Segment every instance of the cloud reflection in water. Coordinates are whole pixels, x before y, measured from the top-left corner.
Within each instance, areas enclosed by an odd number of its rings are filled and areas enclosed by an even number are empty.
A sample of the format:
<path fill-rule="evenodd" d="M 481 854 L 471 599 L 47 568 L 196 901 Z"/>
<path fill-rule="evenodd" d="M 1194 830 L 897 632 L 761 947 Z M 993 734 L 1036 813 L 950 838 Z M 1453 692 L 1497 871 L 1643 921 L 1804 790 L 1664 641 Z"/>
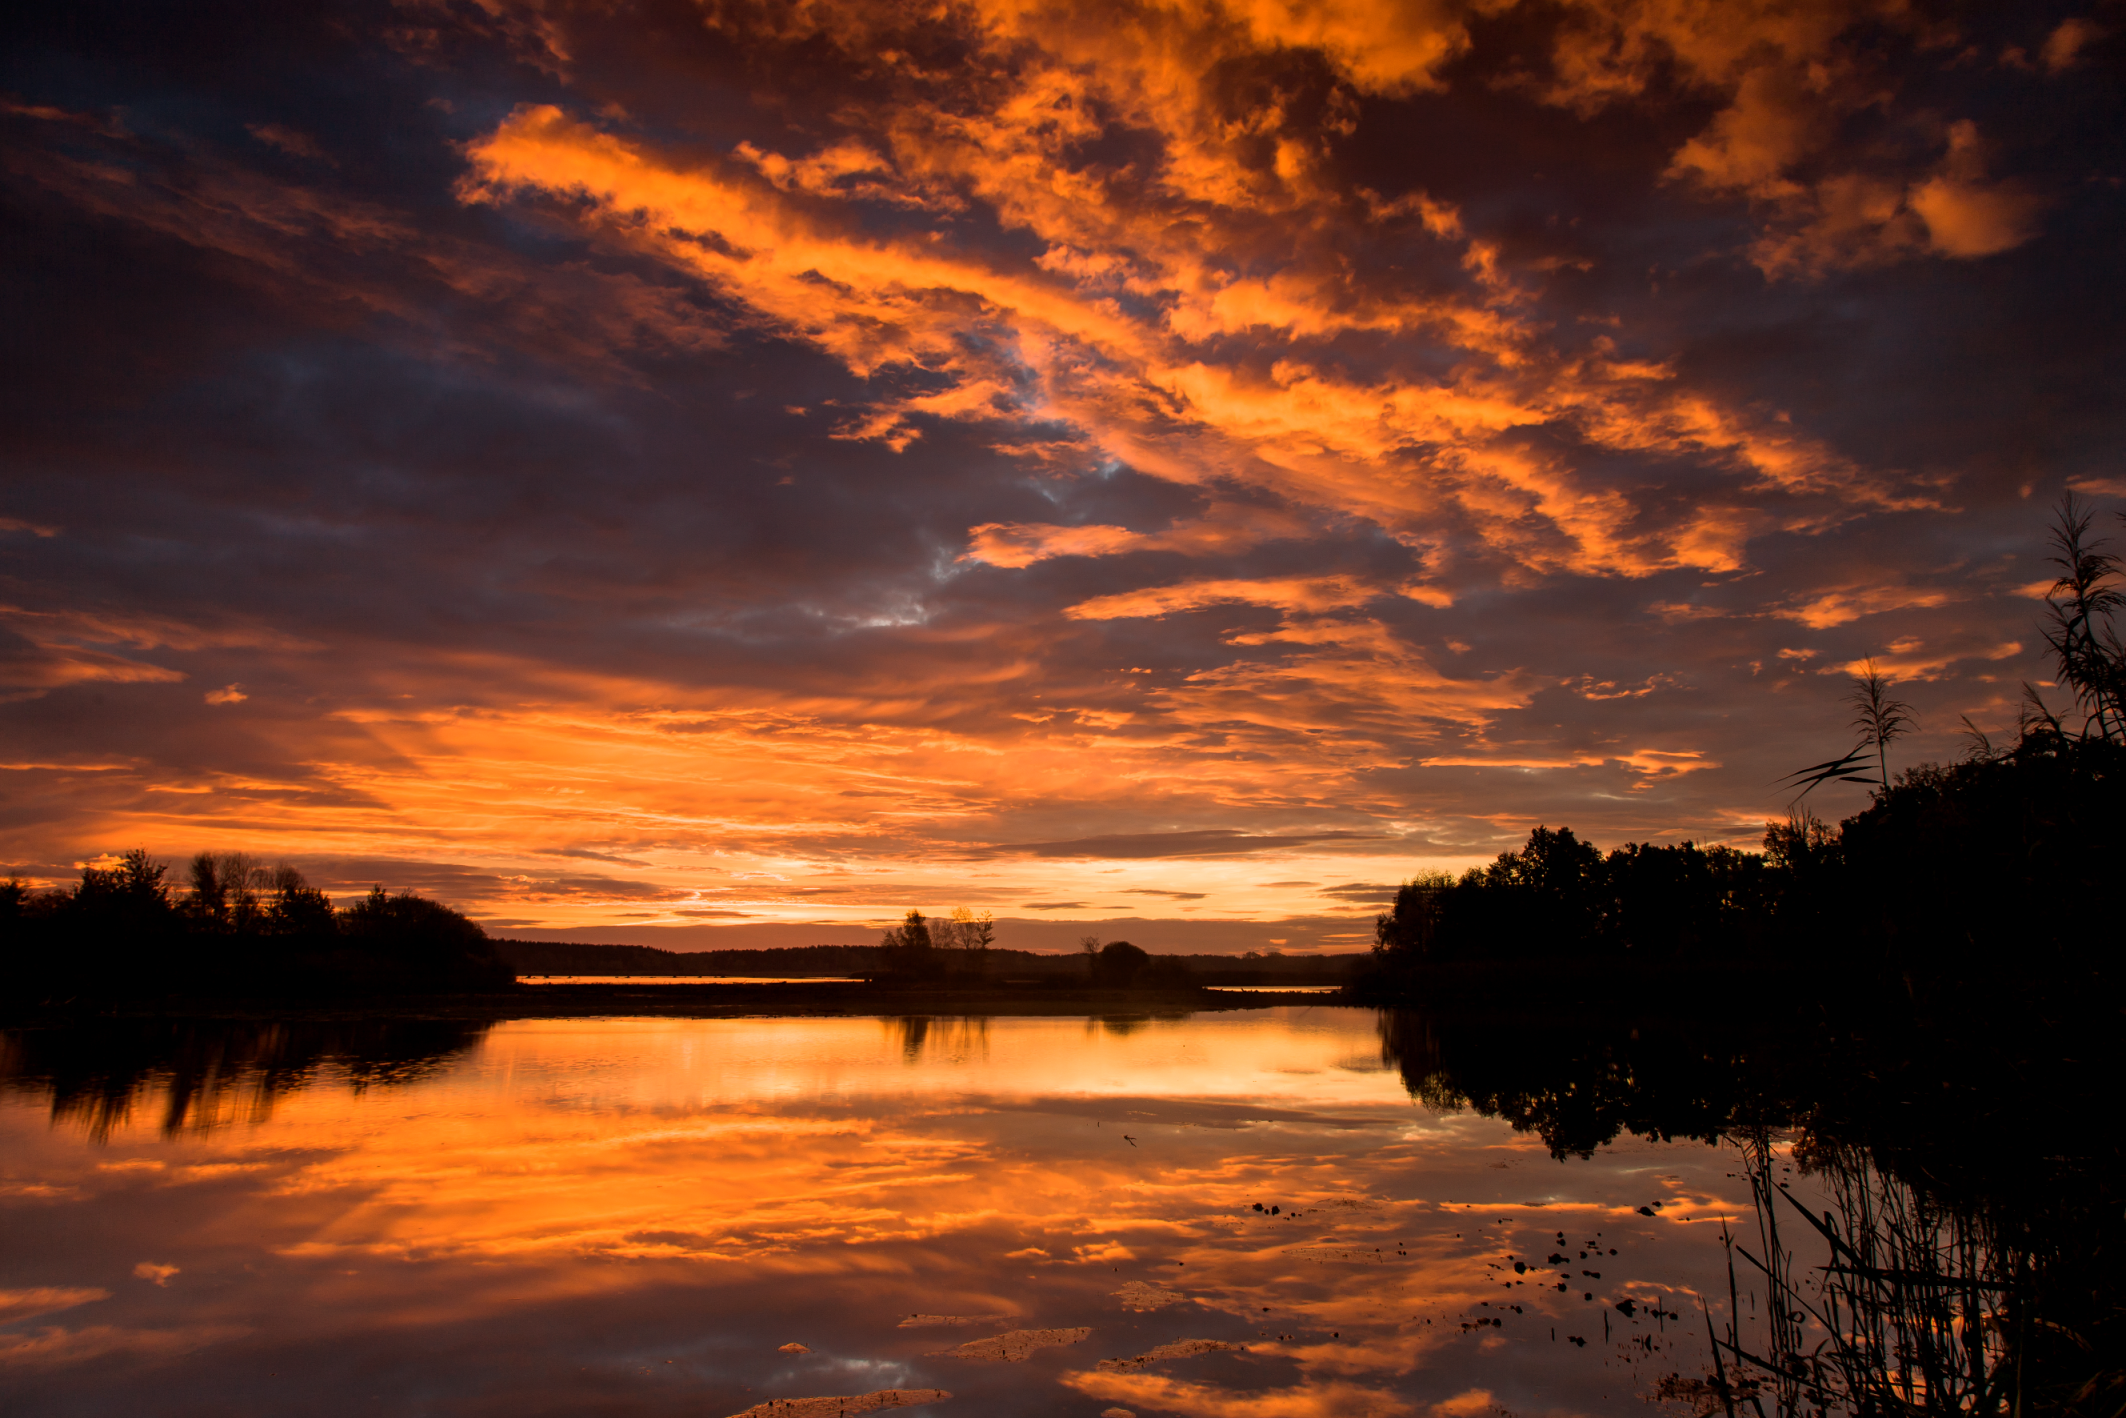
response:
<path fill-rule="evenodd" d="M 1311 1414 L 1635 1409 L 1659 1376 L 1699 1361 L 1686 1335 L 1606 1308 L 1627 1295 L 1688 1311 L 1687 1287 L 1714 1284 L 1716 1217 L 1738 1210 L 1722 1154 L 1700 1145 L 1625 1143 L 1567 1163 L 1496 1121 L 1423 1109 L 1379 1063 L 1372 1012 L 1322 1008 L 1174 1020 L 994 1019 L 608 1020 L 507 1022 L 375 1087 L 326 1087 L 337 1064 L 244 1113 L 202 1108 L 225 1126 L 168 1130 L 154 1107 L 88 1118 L 19 1083 L 1 1111 L 12 1244 L 0 1288 L 95 1297 L 0 1328 L 0 1391 L 39 1413 L 103 1412 L 180 1391 L 193 1410 L 736 1413 L 765 1399 L 910 1387 L 952 1390 L 950 1412 Z M 998 1330 L 1091 1326 L 1091 1341 L 989 1366 L 937 1355 Z M 1098 1365 L 1187 1339 L 1232 1344 L 1118 1373 Z M 1602 1337 L 1605 1309 L 1614 1330 L 1662 1336 L 1636 1370 Z M 954 1331 L 903 1327 L 916 1314 L 995 1317 Z M 1574 1249 L 1603 1242 L 1556 1290 L 1560 1232 Z M 1128 1299 L 1148 1284 L 1182 1297 L 1152 1308 Z M 161 1286 L 135 1278 L 141 1264 L 177 1267 Z M 1649 1200 L 1676 1202 L 1654 1221 L 1634 1212 Z"/>

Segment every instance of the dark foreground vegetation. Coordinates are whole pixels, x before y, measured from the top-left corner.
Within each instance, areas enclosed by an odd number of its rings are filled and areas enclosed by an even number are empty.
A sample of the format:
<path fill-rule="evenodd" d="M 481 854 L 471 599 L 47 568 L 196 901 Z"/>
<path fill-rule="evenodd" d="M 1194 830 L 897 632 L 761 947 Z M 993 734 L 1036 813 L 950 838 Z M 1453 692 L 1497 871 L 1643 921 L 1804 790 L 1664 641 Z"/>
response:
<path fill-rule="evenodd" d="M 31 893 L 18 882 L 0 883 L 0 979 L 11 1002 L 21 1005 L 109 997 L 382 995 L 509 988 L 514 979 L 480 926 L 446 906 L 411 893 L 390 894 L 377 887 L 351 905 L 337 908 L 290 866 L 266 867 L 240 854 L 201 854 L 190 861 L 185 888 L 174 890 L 165 865 L 134 849 L 108 867 L 87 867 L 74 889 Z"/>
<path fill-rule="evenodd" d="M 1441 1109 L 1470 1108 L 1541 1136 L 1556 1157 L 1585 1156 L 1623 1136 L 1736 1143 L 1756 1206 L 1732 1235 L 1740 1323 L 1717 1333 L 1721 1363 L 1710 1375 L 1680 1376 L 1674 1395 L 1695 1400 L 1703 1412 L 1799 1418 L 1814 1414 L 1986 1415 L 2055 1414 L 2115 1418 L 2126 1406 L 2126 1148 L 2116 1124 L 2115 1087 L 2126 1074 L 2126 1027 L 2117 1004 L 2061 1016 L 1873 999 L 1820 980 L 1815 987 L 1732 991 L 1679 1010 L 1667 1004 L 1594 1010 L 1549 996 L 1381 1011 L 1382 1053 L 1417 1099 Z"/>
<path fill-rule="evenodd" d="M 2073 737 L 2041 727 L 2002 752 L 1977 752 L 1954 766 L 1921 765 L 1900 774 L 1866 809 L 1833 828 L 1806 814 L 1769 828 L 1763 854 L 1722 847 L 1627 845 L 1604 854 L 1566 829 L 1536 828 L 1525 847 L 1455 880 L 1423 877 L 1406 884 L 1379 923 L 1377 956 L 1362 988 L 1374 999 L 1486 975 L 1466 967 L 1499 966 L 1520 977 L 1528 963 L 1806 973 L 1827 988 L 2022 995 L 2031 992 L 2112 998 L 2118 991 L 2121 937 L 2120 885 L 2126 870 L 2126 747 L 2105 738 Z"/>
<path fill-rule="evenodd" d="M 1541 1135 L 1557 1155 L 1585 1154 L 1624 1133 L 1738 1143 L 1756 1214 L 1727 1238 L 1733 1284 L 1711 1374 L 1678 1377 L 1670 1392 L 1708 1415 L 1809 1418 L 1822 1414 L 2126 1416 L 2126 1176 L 2115 1092 L 2126 1071 L 2120 894 L 2126 875 L 2126 648 L 2111 623 L 2126 601 L 2086 510 L 2067 501 L 2054 537 L 2056 582 L 2045 629 L 2064 710 L 2029 686 L 2013 743 L 1999 746 L 1974 729 L 1962 760 L 1890 772 L 1889 748 L 1913 723 L 1872 667 L 1853 684 L 1856 747 L 1793 776 L 1802 793 L 1787 821 L 1769 825 L 1762 851 L 1632 844 L 1604 854 L 1566 830 L 1537 829 L 1524 848 L 1459 878 L 1416 878 L 1378 921 L 1376 955 L 1356 994 L 1431 1006 L 1383 1011 L 1383 1049 L 1417 1097 L 1439 1107 L 1469 1106 Z M 1806 810 L 1806 790 L 1834 781 L 1871 787 L 1870 805 L 1832 828 Z"/>
<path fill-rule="evenodd" d="M 2069 498 L 2054 534 L 2055 583 L 2044 630 L 2069 707 L 2058 712 L 2030 685 L 2014 742 L 1999 746 L 1967 724 L 1969 747 L 1961 761 L 1889 772 L 1889 747 L 1914 725 L 1873 665 L 1853 682 L 1855 748 L 1792 776 L 1802 792 L 1787 820 L 1768 825 L 1761 854 L 1722 846 L 1626 844 L 1605 854 L 1567 829 L 1536 828 L 1523 848 L 1462 876 L 1423 875 L 1405 884 L 1377 925 L 1376 958 L 1360 992 L 1379 1001 L 1517 977 L 1538 960 L 1552 978 L 1590 971 L 1651 982 L 1683 974 L 1798 975 L 1820 991 L 1959 1000 L 1979 1010 L 2115 1008 L 2121 981 L 2121 883 L 2126 880 L 2126 647 L 2110 622 L 2126 601 L 2116 582 L 2122 566 L 2092 535 L 2088 511 Z M 1873 788 L 1870 806 L 1832 828 L 1807 809 L 1807 791 L 1830 781 Z"/>

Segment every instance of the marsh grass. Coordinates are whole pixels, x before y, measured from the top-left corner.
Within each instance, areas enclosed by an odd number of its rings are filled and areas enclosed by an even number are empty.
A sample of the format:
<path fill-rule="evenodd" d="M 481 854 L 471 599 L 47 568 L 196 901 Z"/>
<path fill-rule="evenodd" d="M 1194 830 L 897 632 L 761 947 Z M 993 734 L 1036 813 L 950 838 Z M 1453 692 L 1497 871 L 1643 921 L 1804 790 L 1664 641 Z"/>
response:
<path fill-rule="evenodd" d="M 1811 1418 L 1815 1415 L 2009 1415 L 2023 1412 L 2012 1327 L 2024 1309 L 2010 1304 L 2023 1259 L 2001 1242 L 1983 1216 L 1944 1205 L 1923 1190 L 1885 1172 L 1862 1149 L 1835 1147 L 1809 1160 L 1830 1205 L 1820 1216 L 1801 1204 L 1775 1175 L 1781 1154 L 1762 1133 L 1739 1139 L 1754 1203 L 1757 1236 L 1724 1235 L 1730 1295 L 1726 1335 L 1715 1337 L 1716 1389 L 1729 1413 L 1744 1405 L 1759 1418 Z M 1752 1336 L 1742 1332 L 1738 1258 L 1744 1282 L 1764 1295 Z M 1823 1263 L 1800 1267 L 1789 1239 L 1797 1225 Z"/>

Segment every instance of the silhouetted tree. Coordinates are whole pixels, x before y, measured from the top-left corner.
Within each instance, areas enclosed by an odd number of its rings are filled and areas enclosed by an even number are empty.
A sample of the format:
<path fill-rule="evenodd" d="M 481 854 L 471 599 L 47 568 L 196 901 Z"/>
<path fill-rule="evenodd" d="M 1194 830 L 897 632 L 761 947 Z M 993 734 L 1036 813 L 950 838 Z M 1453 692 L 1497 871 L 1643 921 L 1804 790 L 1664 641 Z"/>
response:
<path fill-rule="evenodd" d="M 318 939 L 332 937 L 340 931 L 333 905 L 324 892 L 308 885 L 300 871 L 284 863 L 272 871 L 273 893 L 262 913 L 261 927 L 264 933 L 276 936 Z"/>
<path fill-rule="evenodd" d="M 378 967 L 365 972 L 379 987 L 490 988 L 511 982 L 514 978 L 495 952 L 483 929 L 448 906 L 411 893 L 390 894 L 377 885 L 358 903 L 337 913 L 340 937 L 345 944 L 375 959 Z"/>
<path fill-rule="evenodd" d="M 72 897 L 59 903 L 52 920 L 55 947 L 92 956 L 103 969 L 119 971 L 136 979 L 159 978 L 169 967 L 169 946 L 178 926 L 164 879 L 167 867 L 151 859 L 144 849 L 136 848 L 123 852 L 112 867 L 86 866 Z"/>
<path fill-rule="evenodd" d="M 1434 947 L 1442 898 L 1455 886 L 1452 875 L 1435 871 L 1419 873 L 1399 887 L 1389 912 L 1376 917 L 1375 952 L 1422 960 L 1430 956 Z"/>
<path fill-rule="evenodd" d="M 1453 889 L 1441 895 L 1436 951 L 1445 958 L 1515 958 L 1576 955 L 1598 947 L 1604 933 L 1603 860 L 1600 852 L 1567 829 L 1536 828 L 1521 851 L 1503 853 L 1488 867 L 1472 868 Z"/>
<path fill-rule="evenodd" d="M 1136 984 L 1151 962 L 1147 952 L 1126 941 L 1116 941 L 1104 945 L 1094 959 L 1094 978 L 1097 984 L 1112 988 L 1128 988 Z"/>
<path fill-rule="evenodd" d="M 885 931 L 881 942 L 893 974 L 908 978 L 932 978 L 940 971 L 935 945 L 927 920 L 919 910 L 911 908 L 900 927 Z"/>
<path fill-rule="evenodd" d="M 1634 951 L 1646 957 L 1703 959 L 1712 954 L 1736 953 L 1761 933 L 1777 890 L 1764 856 L 1718 845 L 1703 849 L 1688 841 L 1676 846 L 1629 844 L 1609 852 L 1602 871 L 1606 913 L 1602 931 L 1606 948 Z"/>

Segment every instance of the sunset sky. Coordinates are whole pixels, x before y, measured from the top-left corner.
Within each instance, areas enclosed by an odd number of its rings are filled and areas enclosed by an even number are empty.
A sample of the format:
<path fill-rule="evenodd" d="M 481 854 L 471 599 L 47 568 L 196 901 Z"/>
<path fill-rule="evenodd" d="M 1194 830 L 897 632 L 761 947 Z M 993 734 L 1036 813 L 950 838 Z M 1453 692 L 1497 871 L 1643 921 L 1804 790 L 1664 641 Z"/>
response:
<path fill-rule="evenodd" d="M 863 940 L 908 907 L 994 911 L 1001 945 L 1066 949 L 1084 932 L 1164 950 L 1356 949 L 1398 878 L 1487 860 L 1545 822 L 1595 839 L 1758 843 L 1784 773 L 1848 748 L 1847 674 L 1872 655 L 1921 719 L 1891 765 L 1958 754 L 1963 718 L 2011 733 L 2022 680 L 2042 681 L 2043 532 L 2060 494 L 2078 489 L 2126 547 L 2126 6 L 1668 0 L 1180 0 L 1167 4 L 405 0 L 367 5 L 65 5 L 13 21 L 0 61 L 6 364 L 0 562 L 0 871 L 55 885 L 107 850 L 242 850 L 295 863 L 335 894 L 382 882 L 446 899 L 503 934 L 705 947 Z M 1820 794 L 1832 818 L 1865 802 L 1844 786 Z"/>

